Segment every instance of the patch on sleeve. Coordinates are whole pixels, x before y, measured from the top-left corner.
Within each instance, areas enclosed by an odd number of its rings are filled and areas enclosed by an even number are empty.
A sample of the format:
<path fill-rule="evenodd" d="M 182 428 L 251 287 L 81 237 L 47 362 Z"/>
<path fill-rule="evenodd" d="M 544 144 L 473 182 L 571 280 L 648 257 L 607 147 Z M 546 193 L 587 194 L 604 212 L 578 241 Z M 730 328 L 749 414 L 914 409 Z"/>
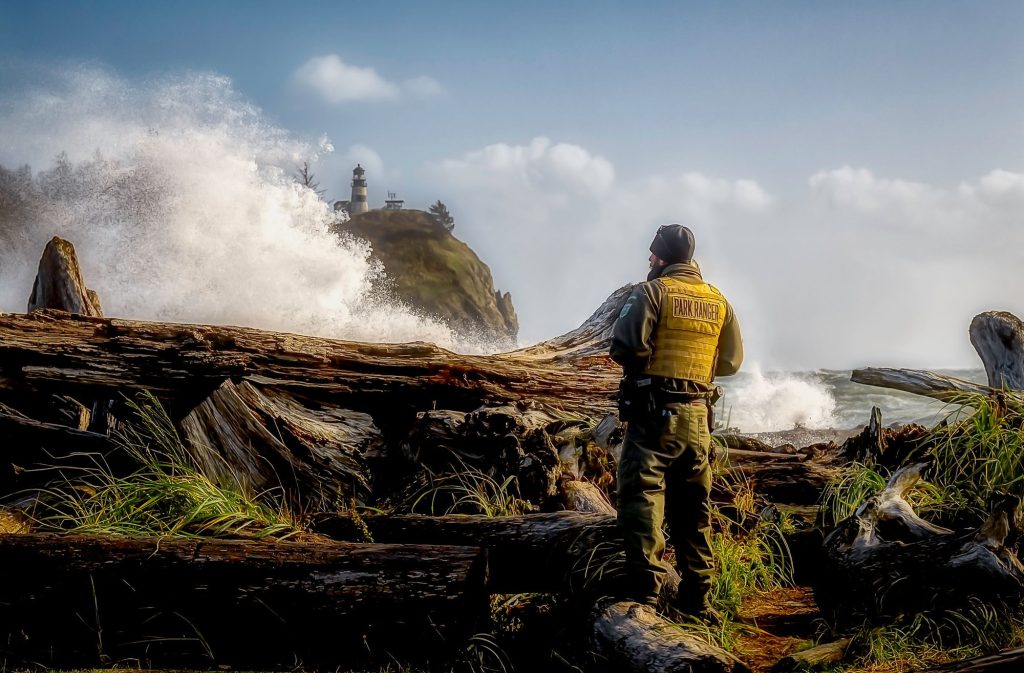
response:
<path fill-rule="evenodd" d="M 626 302 L 620 311 L 618 318 L 621 319 L 628 315 L 634 302 L 635 297 L 630 297 Z"/>

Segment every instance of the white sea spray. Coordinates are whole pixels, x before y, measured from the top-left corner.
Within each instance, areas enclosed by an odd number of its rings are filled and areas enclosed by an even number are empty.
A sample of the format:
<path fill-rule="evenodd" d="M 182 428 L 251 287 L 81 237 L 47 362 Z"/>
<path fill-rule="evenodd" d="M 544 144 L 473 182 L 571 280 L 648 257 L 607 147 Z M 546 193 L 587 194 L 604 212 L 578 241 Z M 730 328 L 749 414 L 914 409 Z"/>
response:
<path fill-rule="evenodd" d="M 778 372 L 764 373 L 757 364 L 746 367 L 743 376 L 725 380 L 726 395 L 719 404 L 719 421 L 743 432 L 765 432 L 787 430 L 795 428 L 822 429 L 837 427 L 837 406 L 836 399 L 827 385 L 809 374 Z"/>
<path fill-rule="evenodd" d="M 332 150 L 328 138 L 309 145 L 267 122 L 260 110 L 240 98 L 227 78 L 211 74 L 187 74 L 137 84 L 95 68 L 67 68 L 0 103 L 0 162 L 8 168 L 30 163 L 35 174 L 32 209 L 0 231 L 0 311 L 23 312 L 43 246 L 55 234 L 76 245 L 86 282 L 99 293 L 107 315 L 144 319 L 240 325 L 357 340 L 388 342 L 422 340 L 465 352 L 486 351 L 488 345 L 462 339 L 443 323 L 425 318 L 379 291 L 384 279 L 365 242 L 338 238 L 329 228 L 335 214 L 314 192 L 295 182 L 295 168 Z"/>

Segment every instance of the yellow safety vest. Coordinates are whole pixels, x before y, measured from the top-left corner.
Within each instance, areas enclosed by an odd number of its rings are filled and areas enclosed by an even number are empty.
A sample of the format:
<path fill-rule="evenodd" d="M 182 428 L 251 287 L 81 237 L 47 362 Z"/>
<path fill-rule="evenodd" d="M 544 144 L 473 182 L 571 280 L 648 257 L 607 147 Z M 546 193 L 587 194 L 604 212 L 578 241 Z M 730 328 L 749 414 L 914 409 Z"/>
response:
<path fill-rule="evenodd" d="M 694 283 L 671 277 L 663 277 L 658 279 L 665 289 L 660 308 L 659 319 L 652 338 L 652 356 L 644 374 L 667 378 L 682 379 L 709 384 L 713 381 L 719 339 L 726 317 L 727 303 L 722 294 L 714 287 L 706 283 Z"/>

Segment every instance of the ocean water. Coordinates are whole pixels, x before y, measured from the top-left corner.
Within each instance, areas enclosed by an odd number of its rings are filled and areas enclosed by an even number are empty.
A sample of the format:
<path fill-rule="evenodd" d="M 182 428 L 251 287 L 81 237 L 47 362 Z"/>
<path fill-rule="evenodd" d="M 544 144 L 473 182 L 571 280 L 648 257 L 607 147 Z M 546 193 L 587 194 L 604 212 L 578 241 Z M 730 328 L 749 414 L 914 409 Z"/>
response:
<path fill-rule="evenodd" d="M 802 429 L 807 437 L 840 438 L 866 425 L 872 406 L 881 408 L 883 424 L 916 422 L 930 427 L 956 409 L 951 405 L 918 395 L 850 382 L 851 370 L 822 370 L 803 372 L 764 372 L 754 367 L 718 381 L 726 392 L 716 407 L 716 420 L 724 427 L 747 433 L 784 433 Z M 986 383 L 985 371 L 980 369 L 935 369 L 936 372 L 980 383 Z"/>

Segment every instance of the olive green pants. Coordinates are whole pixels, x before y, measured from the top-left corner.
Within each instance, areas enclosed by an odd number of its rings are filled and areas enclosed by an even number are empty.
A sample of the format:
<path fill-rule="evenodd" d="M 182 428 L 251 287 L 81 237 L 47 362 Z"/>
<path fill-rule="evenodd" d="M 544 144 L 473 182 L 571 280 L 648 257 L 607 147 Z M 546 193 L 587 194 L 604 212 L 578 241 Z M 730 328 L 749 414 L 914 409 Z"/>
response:
<path fill-rule="evenodd" d="M 663 559 L 666 542 L 662 527 L 667 522 L 676 555 L 676 567 L 682 579 L 679 600 L 694 613 L 704 607 L 711 584 L 713 561 L 710 545 L 710 519 L 709 502 L 711 474 L 708 458 L 711 439 L 707 424 L 707 407 L 702 403 L 672 404 L 665 408 L 669 415 L 658 415 L 653 418 L 629 422 L 617 473 L 618 501 L 618 519 L 625 541 L 627 576 L 631 593 L 640 598 L 656 596 L 660 591 L 668 566 Z"/>

